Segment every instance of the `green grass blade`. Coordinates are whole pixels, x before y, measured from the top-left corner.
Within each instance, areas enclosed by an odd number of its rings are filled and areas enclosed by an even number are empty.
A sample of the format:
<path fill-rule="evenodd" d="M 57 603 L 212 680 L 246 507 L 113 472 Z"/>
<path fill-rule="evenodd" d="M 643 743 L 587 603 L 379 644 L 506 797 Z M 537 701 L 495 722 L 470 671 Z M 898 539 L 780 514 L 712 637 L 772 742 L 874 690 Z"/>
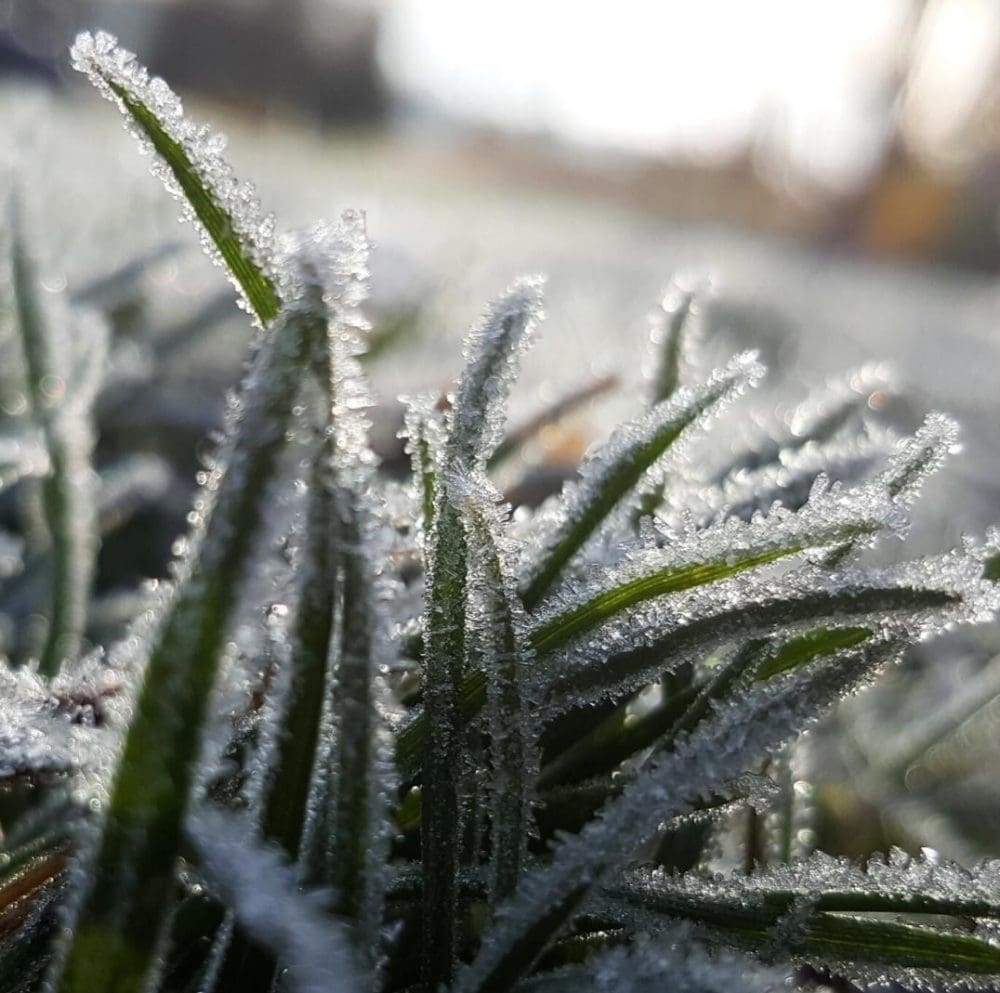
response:
<path fill-rule="evenodd" d="M 464 351 L 467 361 L 454 398 L 446 447 L 446 463 L 450 466 L 481 470 L 501 440 L 505 416 L 504 407 L 517 367 L 517 360 L 530 344 L 536 327 L 542 318 L 542 281 L 538 279 L 522 279 L 515 282 L 505 293 L 492 303 L 480 322 L 467 334 Z"/>
<path fill-rule="evenodd" d="M 858 646 L 873 636 L 874 632 L 870 627 L 848 627 L 839 628 L 821 627 L 785 642 L 767 651 L 755 673 L 756 680 L 764 680 L 795 669 L 816 659 Z"/>
<path fill-rule="evenodd" d="M 792 596 L 765 597 L 733 608 L 706 614 L 645 645 L 607 656 L 602 664 L 553 674 L 547 691 L 558 713 L 559 701 L 581 705 L 585 701 L 627 694 L 659 677 L 663 672 L 690 659 L 692 655 L 702 656 L 733 639 L 768 638 L 785 628 L 801 626 L 861 626 L 857 622 L 871 619 L 881 626 L 890 624 L 900 629 L 912 624 L 915 618 L 933 614 L 942 625 L 951 616 L 962 616 L 963 594 L 944 589 L 875 584 L 842 591 L 823 590 Z"/>
<path fill-rule="evenodd" d="M 67 308 L 57 314 L 43 303 L 34 266 L 28 252 L 18 200 L 11 199 L 9 223 L 12 234 L 12 281 L 17 325 L 25 363 L 27 390 L 35 422 L 41 427 L 49 459 L 49 471 L 38 484 L 51 553 L 50 608 L 45 642 L 39 657 L 39 671 L 48 676 L 54 676 L 64 659 L 76 657 L 81 649 L 97 546 L 94 482 L 89 458 L 93 444 L 89 409 L 97 383 L 77 386 L 63 370 L 72 359 L 66 353 L 72 350 L 71 328 L 55 326 L 73 321 Z M 107 344 L 106 329 L 95 326 L 89 342 L 99 367 Z"/>
<path fill-rule="evenodd" d="M 185 214 L 200 223 L 209 252 L 224 263 L 253 315 L 264 325 L 273 319 L 282 307 L 274 274 L 273 224 L 261 216 L 251 189 L 234 182 L 230 169 L 221 154 L 222 141 L 184 118 L 180 101 L 161 80 L 151 79 L 130 53 L 118 47 L 115 38 L 102 32 L 95 35 L 84 33 L 78 36 L 72 50 L 74 68 L 86 74 L 101 93 L 120 108 L 135 135 L 156 153 L 154 170 L 170 192 L 185 203 Z"/>
<path fill-rule="evenodd" d="M 311 299 L 287 313 L 270 341 L 259 352 L 247 383 L 235 432 L 223 457 L 221 478 L 212 482 L 216 498 L 196 552 L 152 644 L 133 719 L 126 736 L 99 843 L 89 865 L 90 889 L 84 894 L 61 969 L 53 977 L 53 988 L 65 993 L 101 990 L 110 993 L 139 993 L 154 965 L 156 944 L 172 898 L 174 864 L 181 842 L 181 824 L 193 781 L 199 738 L 242 577 L 252 552 L 270 481 L 275 471 L 313 339 L 326 333 L 323 313 Z"/>
<path fill-rule="evenodd" d="M 406 452 L 411 456 L 412 476 L 419 494 L 422 513 L 422 526 L 425 534 L 429 534 L 433 527 L 438 485 L 443 462 L 444 426 L 438 410 L 439 397 L 433 394 L 401 398 L 406 406 L 405 422 Z"/>
<path fill-rule="evenodd" d="M 660 303 L 650 336 L 650 344 L 654 348 L 657 361 L 650 384 L 649 403 L 654 406 L 670 398 L 682 384 L 684 372 L 691 364 L 688 354 L 691 350 L 698 310 L 695 293 L 675 282 Z"/>
<path fill-rule="evenodd" d="M 532 632 L 531 645 L 541 656 L 550 653 L 619 614 L 650 599 L 725 580 L 746 571 L 799 554 L 809 549 L 870 536 L 880 529 L 880 523 L 851 522 L 821 529 L 805 540 L 777 547 L 758 548 L 738 557 L 728 549 L 716 559 L 683 566 L 671 566 L 636 578 L 599 594 L 588 601 L 543 623 Z"/>
<path fill-rule="evenodd" d="M 763 371 L 753 354 L 748 353 L 735 359 L 698 391 L 682 391 L 655 408 L 639 421 L 621 428 L 591 462 L 584 465 L 578 482 L 564 497 L 565 517 L 548 540 L 541 556 L 521 585 L 521 596 L 526 609 L 533 610 L 557 581 L 566 566 L 619 504 L 628 497 L 645 474 L 687 430 L 759 379 Z"/>
<path fill-rule="evenodd" d="M 532 820 L 531 800 L 538 761 L 531 729 L 526 672 L 531 656 L 523 642 L 524 619 L 502 547 L 502 527 L 498 495 L 484 477 L 467 480 L 461 506 L 470 554 L 470 657 L 476 657 L 487 674 L 488 724 L 490 740 L 491 852 L 490 891 L 492 901 L 507 899 L 515 889 L 525 861 Z"/>
<path fill-rule="evenodd" d="M 343 588 L 343 603 L 340 644 L 333 703 L 334 738 L 331 756 L 334 805 L 328 842 L 331 853 L 329 882 L 335 890 L 337 912 L 352 924 L 354 940 L 362 960 L 374 968 L 379 953 L 389 834 L 387 799 L 392 790 L 391 762 L 383 720 L 386 702 L 381 670 L 387 658 L 388 622 L 382 615 L 382 596 L 376 580 L 377 523 L 363 493 L 344 489 L 339 494 L 338 525 Z"/>
<path fill-rule="evenodd" d="M 460 703 L 464 672 L 465 648 L 465 608 L 467 573 L 467 548 L 458 510 L 444 492 L 440 494 L 432 527 L 425 598 L 427 622 L 424 657 L 425 684 L 422 745 L 422 806 L 427 815 L 421 818 L 421 847 L 423 878 L 423 980 L 431 987 L 450 981 L 456 953 L 455 917 L 458 904 L 458 858 L 461 834 L 461 818 L 458 784 L 462 758 L 462 730 L 464 723 Z"/>
<path fill-rule="evenodd" d="M 458 907 L 458 867 L 462 822 L 459 798 L 463 747 L 462 685 L 465 673 L 465 640 L 468 552 L 459 510 L 450 489 L 450 474 L 482 469 L 501 436 L 506 398 L 519 354 L 525 349 L 541 316 L 541 283 L 537 280 L 521 280 L 495 301 L 466 338 L 466 364 L 455 396 L 444 451 L 444 478 L 438 481 L 433 526 L 425 539 L 425 607 L 426 629 L 424 644 L 425 701 L 423 719 L 429 730 L 423 737 L 421 847 L 423 874 L 423 979 L 428 988 L 451 981 L 457 948 L 455 917 Z"/>
<path fill-rule="evenodd" d="M 968 869 L 949 863 L 935 864 L 894 851 L 885 861 L 873 857 L 866 870 L 845 860 L 818 853 L 810 858 L 743 877 L 718 880 L 682 879 L 635 870 L 608 887 L 614 897 L 656 913 L 695 920 L 722 929 L 730 939 L 762 950 L 765 933 L 772 943 L 782 920 L 794 914 L 800 922 L 787 930 L 788 942 L 785 953 L 824 969 L 848 964 L 849 977 L 858 966 L 877 966 L 883 969 L 922 968 L 953 974 L 998 972 L 1000 960 L 995 947 L 970 935 L 958 935 L 941 918 L 1000 918 L 1000 903 L 989 867 Z M 895 915 L 900 921 L 868 915 Z"/>
<path fill-rule="evenodd" d="M 333 507 L 332 482 L 329 478 L 332 439 L 328 434 L 314 462 L 309 501 L 306 513 L 306 539 L 299 581 L 300 597 L 294 623 L 289 694 L 277 731 L 277 749 L 273 766 L 274 770 L 264 804 L 262 831 L 265 837 L 279 843 L 292 860 L 299 857 L 316 753 L 320 745 L 324 697 L 327 691 L 329 654 L 338 584 L 336 555 L 332 533 Z"/>

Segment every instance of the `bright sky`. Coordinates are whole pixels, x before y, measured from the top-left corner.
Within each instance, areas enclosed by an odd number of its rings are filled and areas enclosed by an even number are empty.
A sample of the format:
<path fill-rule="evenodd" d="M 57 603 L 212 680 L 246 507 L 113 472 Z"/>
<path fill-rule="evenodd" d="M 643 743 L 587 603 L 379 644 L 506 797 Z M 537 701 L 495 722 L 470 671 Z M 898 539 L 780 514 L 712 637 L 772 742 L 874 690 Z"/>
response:
<path fill-rule="evenodd" d="M 907 0 L 752 0 L 616 0 L 612 3 L 560 0 L 395 0 L 386 4 L 381 63 L 397 89 L 417 101 L 451 115 L 516 130 L 543 131 L 585 145 L 699 158 L 728 158 L 751 143 L 763 156 L 778 148 L 782 159 L 827 186 L 850 186 L 865 173 L 880 151 L 887 74 L 897 53 L 912 4 Z M 931 0 L 940 24 L 926 50 L 925 101 L 937 106 L 911 108 L 912 126 L 945 128 L 958 100 L 967 99 L 970 75 L 995 57 L 1000 27 L 994 0 Z"/>

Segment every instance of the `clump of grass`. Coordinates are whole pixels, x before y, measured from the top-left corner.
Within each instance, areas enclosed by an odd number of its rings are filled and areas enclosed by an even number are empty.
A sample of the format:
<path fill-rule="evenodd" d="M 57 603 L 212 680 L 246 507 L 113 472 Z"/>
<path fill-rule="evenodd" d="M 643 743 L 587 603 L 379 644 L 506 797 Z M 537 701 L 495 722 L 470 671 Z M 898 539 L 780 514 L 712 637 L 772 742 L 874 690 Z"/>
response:
<path fill-rule="evenodd" d="M 0 867 L 0 989 L 73 991 L 498 990 L 659 989 L 668 974 L 684 989 L 769 988 L 822 975 L 909 988 L 991 986 L 1000 979 L 1000 881 L 994 864 L 969 869 L 896 851 L 864 868 L 818 853 L 794 859 L 795 790 L 777 760 L 806 727 L 895 662 L 907 646 L 955 625 L 991 620 L 998 607 L 995 536 L 937 556 L 876 569 L 862 563 L 865 550 L 905 532 L 909 504 L 955 443 L 955 425 L 932 413 L 911 438 L 865 428 L 859 391 L 841 390 L 802 409 L 796 434 L 772 449 L 736 456 L 714 484 L 699 479 L 691 452 L 724 410 L 739 411 L 765 371 L 750 352 L 697 382 L 697 309 L 689 292 L 666 300 L 653 335 L 659 361 L 647 406 L 581 465 L 577 478 L 533 512 L 513 514 L 489 474 L 522 436 L 505 434 L 506 395 L 542 318 L 542 281 L 522 278 L 492 303 L 466 338 L 465 367 L 451 396 L 410 400 L 405 432 L 414 472 L 405 485 L 385 480 L 369 447 L 364 355 L 368 242 L 360 214 L 283 237 L 225 165 L 220 140 L 184 118 L 179 100 L 105 34 L 77 39 L 74 62 L 119 109 L 237 290 L 258 331 L 241 392 L 229 405 L 224 437 L 201 483 L 169 583 L 157 584 L 123 638 L 103 652 L 81 650 L 96 537 L 93 504 L 74 466 L 89 464 L 89 431 L 65 432 L 45 396 L 56 362 L 19 227 L 13 226 L 13 290 L 43 459 L 6 466 L 11 481 L 41 475 L 41 515 L 48 533 L 49 632 L 37 664 L 5 665 L 0 721 L 0 773 L 32 782 L 40 794 L 10 826 Z M 713 833 L 748 809 L 775 840 L 766 859 L 747 837 L 738 870 L 724 880 L 707 872 Z M 95 387 L 74 368 L 62 372 L 82 425 Z"/>

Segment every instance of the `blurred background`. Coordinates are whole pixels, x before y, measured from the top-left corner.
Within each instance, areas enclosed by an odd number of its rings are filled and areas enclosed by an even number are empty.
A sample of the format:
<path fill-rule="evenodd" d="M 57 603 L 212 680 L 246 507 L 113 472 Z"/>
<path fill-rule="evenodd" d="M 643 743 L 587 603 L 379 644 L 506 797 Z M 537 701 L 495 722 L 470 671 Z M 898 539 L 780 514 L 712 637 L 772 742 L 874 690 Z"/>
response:
<path fill-rule="evenodd" d="M 1000 9 L 988 0 L 858 0 L 807 6 L 788 0 L 765 0 L 752 6 L 720 0 L 697 3 L 621 0 L 611 12 L 589 5 L 571 12 L 553 0 L 466 3 L 448 0 L 2 0 L 3 72 L 29 74 L 61 86 L 66 80 L 66 47 L 78 29 L 100 25 L 111 31 L 182 91 L 216 101 L 249 119 L 294 117 L 316 128 L 359 127 L 441 150 L 476 177 L 626 203 L 655 216 L 713 221 L 871 256 L 992 270 L 1000 260 L 996 207 L 1000 193 L 998 89 L 1000 85 Z"/>
<path fill-rule="evenodd" d="M 46 215 L 61 222 L 43 249 L 56 282 L 72 286 L 176 239 L 193 244 L 115 117 L 68 68 L 67 48 L 80 28 L 107 28 L 182 95 L 190 112 L 230 136 L 229 158 L 285 225 L 303 224 L 351 205 L 366 210 L 375 247 L 373 312 L 378 326 L 412 331 L 412 345 L 388 351 L 372 372 L 387 413 L 376 422 L 387 454 L 393 450 L 396 393 L 445 386 L 458 366 L 458 338 L 486 300 L 524 270 L 549 273 L 548 322 L 515 398 L 515 420 L 576 385 L 616 383 L 548 438 L 541 463 L 569 465 L 619 417 L 634 412 L 649 310 L 678 271 L 715 286 L 705 317 L 717 351 L 757 346 L 773 370 L 772 387 L 791 402 L 846 368 L 887 359 L 898 387 L 892 417 L 911 428 L 927 408 L 944 409 L 962 421 L 964 448 L 920 503 L 911 550 L 942 549 L 1000 519 L 1000 435 L 997 430 L 1000 292 L 1000 7 L 994 0 L 846 0 L 823 4 L 778 0 L 618 0 L 613 5 L 507 0 L 0 0 L 0 70 L 11 95 L 3 109 L 8 146 L 0 157 L 29 159 L 43 243 Z M 1000 853 L 1000 794 L 997 789 L 1000 664 L 990 661 L 1000 642 L 995 631 L 944 641 L 929 657 L 914 657 L 888 690 L 855 707 L 818 777 L 825 846 L 856 855 L 890 843 L 929 843 L 961 858 Z M 195 452 L 220 413 L 223 388 L 235 381 L 247 333 L 209 264 L 191 251 L 148 269 L 148 321 L 177 330 L 191 314 L 184 348 L 161 349 L 141 397 L 123 387 L 104 401 L 103 445 L 111 446 L 123 417 L 132 433 L 171 431 L 179 450 Z M 137 574 L 162 568 L 164 549 L 135 565 Z M 201 335 L 207 312 L 226 334 Z M 171 511 L 182 528 L 185 490 Z M 144 362 L 124 350 L 120 369 Z"/>

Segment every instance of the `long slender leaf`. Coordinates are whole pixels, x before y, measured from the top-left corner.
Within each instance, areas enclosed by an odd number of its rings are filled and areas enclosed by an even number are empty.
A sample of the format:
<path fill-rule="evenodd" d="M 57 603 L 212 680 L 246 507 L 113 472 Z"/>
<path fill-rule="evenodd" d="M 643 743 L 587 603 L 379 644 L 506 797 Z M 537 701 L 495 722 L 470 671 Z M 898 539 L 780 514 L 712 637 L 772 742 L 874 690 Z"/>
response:
<path fill-rule="evenodd" d="M 425 613 L 426 618 L 424 718 L 430 731 L 423 737 L 422 794 L 425 815 L 421 820 L 421 852 L 423 868 L 423 978 L 428 987 L 450 981 L 455 963 L 458 857 L 462 825 L 459 797 L 463 726 L 462 695 L 466 650 L 465 639 L 468 555 L 460 514 L 448 480 L 453 474 L 484 469 L 489 456 L 499 440 L 503 425 L 503 408 L 518 356 L 527 345 L 541 314 L 541 283 L 536 280 L 520 280 L 491 305 L 482 321 L 469 333 L 466 344 L 467 363 L 454 400 L 444 452 L 444 478 L 439 480 L 433 526 L 426 540 Z"/>
<path fill-rule="evenodd" d="M 180 844 L 183 813 L 193 781 L 199 736 L 227 634 L 227 623 L 237 603 L 238 581 L 253 550 L 256 532 L 313 340 L 326 332 L 323 309 L 309 297 L 286 313 L 275 333 L 258 354 L 246 386 L 235 432 L 221 459 L 220 477 L 212 480 L 215 500 L 197 549 L 154 642 L 108 804 L 98 848 L 88 859 L 91 884 L 77 913 L 73 936 L 52 981 L 64 993 L 100 989 L 113 993 L 139 991 L 154 966 L 155 946 L 168 910 L 174 861 Z"/>
<path fill-rule="evenodd" d="M 697 298 L 693 290 L 675 282 L 664 296 L 656 313 L 650 336 L 650 344 L 655 350 L 656 364 L 651 378 L 649 400 L 654 406 L 670 398 L 682 384 L 685 368 L 691 364 L 689 356 L 693 345 L 691 338 L 696 336 L 694 325 L 697 321 Z"/>
<path fill-rule="evenodd" d="M 1000 898 L 994 865 L 984 864 L 969 870 L 954 864 L 911 858 L 896 849 L 885 862 L 872 858 L 866 870 L 845 860 L 818 853 L 807 860 L 729 880 L 682 879 L 632 870 L 608 887 L 609 894 L 640 908 L 717 927 L 731 942 L 772 955 L 783 955 L 862 980 L 877 970 L 884 973 L 906 969 L 929 970 L 923 981 L 934 986 L 945 976 L 1000 974 L 1000 954 L 993 944 L 974 935 L 956 933 L 941 918 L 1000 918 Z M 796 921 L 783 927 L 782 920 Z"/>
<path fill-rule="evenodd" d="M 387 798 L 393 786 L 388 773 L 388 742 L 384 722 L 384 689 L 380 670 L 386 663 L 387 631 L 382 631 L 374 563 L 375 541 L 370 511 L 361 492 L 341 491 L 338 510 L 343 576 L 343 617 L 333 705 L 335 736 L 332 750 L 334 810 L 331 828 L 331 883 L 335 889 L 337 913 L 352 923 L 359 958 L 373 968 L 378 955 L 386 874 L 384 864 L 388 846 Z"/>
<path fill-rule="evenodd" d="M 425 533 L 430 533 L 433 526 L 439 479 L 443 464 L 444 426 L 437 408 L 439 397 L 433 394 L 402 398 L 406 405 L 405 425 L 406 449 L 411 458 L 413 478 L 418 490 L 422 512 L 422 525 Z"/>
<path fill-rule="evenodd" d="M 577 835 L 566 838 L 553 854 L 549 864 L 525 876 L 513 898 L 499 910 L 496 930 L 458 982 L 459 993 L 506 990 L 526 971 L 564 925 L 579 902 L 610 867 L 621 862 L 656 833 L 662 820 L 692 810 L 692 799 L 736 778 L 756 759 L 773 751 L 832 705 L 845 692 L 882 665 L 898 650 L 887 645 L 875 652 L 858 654 L 852 661 L 792 675 L 779 684 L 762 684 L 751 698 L 723 707 L 675 751 L 647 763 L 633 782 Z"/>
<path fill-rule="evenodd" d="M 501 524 L 495 507 L 499 497 L 485 479 L 469 481 L 461 507 L 471 554 L 470 583 L 470 657 L 476 657 L 487 676 L 491 770 L 489 788 L 491 796 L 491 897 L 496 902 L 512 895 L 523 868 L 531 822 L 531 799 L 538 760 L 530 729 L 527 670 L 531 654 L 523 642 L 524 620 L 512 579 L 501 549 Z M 482 498 L 493 493 L 493 506 Z"/>
<path fill-rule="evenodd" d="M 880 522 L 852 522 L 845 524 L 830 524 L 808 540 L 771 547 L 759 548 L 740 555 L 728 549 L 720 553 L 714 562 L 710 559 L 686 566 L 668 566 L 658 571 L 637 577 L 594 597 L 590 600 L 543 623 L 532 632 L 531 646 L 542 655 L 553 652 L 585 632 L 647 600 L 722 581 L 746 571 L 799 554 L 810 548 L 870 536 L 880 529 Z"/>
<path fill-rule="evenodd" d="M 601 452 L 582 467 L 580 480 L 563 495 L 563 513 L 560 523 L 546 542 L 544 550 L 521 583 L 522 601 L 528 610 L 534 609 L 556 582 L 567 564 L 591 537 L 616 506 L 626 499 L 646 472 L 655 464 L 686 430 L 758 380 L 764 371 L 751 352 L 739 357 L 718 373 L 700 391 L 682 390 L 656 407 L 638 422 L 619 429 Z"/>
<path fill-rule="evenodd" d="M 253 314 L 264 324 L 276 317 L 281 307 L 274 269 L 273 222 L 261 216 L 252 188 L 238 185 L 221 154 L 225 142 L 184 118 L 181 103 L 161 79 L 151 79 L 132 54 L 118 47 L 116 38 L 100 31 L 95 35 L 86 32 L 78 36 L 72 50 L 74 67 L 88 76 L 100 92 L 120 108 L 136 137 L 155 152 L 154 170 L 172 195 L 180 199 L 185 216 L 198 221 L 204 233 L 203 242 L 211 254 L 223 261 Z"/>
<path fill-rule="evenodd" d="M 18 325 L 26 369 L 28 392 L 34 417 L 43 431 L 50 469 L 40 482 L 43 511 L 51 550 L 50 612 L 45 642 L 39 658 L 39 671 L 52 677 L 64 659 L 77 656 L 81 648 L 97 545 L 93 474 L 89 463 L 93 441 L 88 415 L 95 389 L 75 389 L 64 372 L 72 342 L 69 327 L 55 328 L 53 321 L 72 321 L 67 308 L 56 317 L 43 306 L 34 267 L 28 252 L 17 198 L 11 200 L 12 278 Z M 93 323 L 88 343 L 98 368 L 106 349 L 107 329 Z"/>
<path fill-rule="evenodd" d="M 868 619 L 883 626 L 893 624 L 899 631 L 927 612 L 933 612 L 944 624 L 950 609 L 959 616 L 963 603 L 962 595 L 947 590 L 873 584 L 866 587 L 846 591 L 824 590 L 789 598 L 763 599 L 713 613 L 707 613 L 646 645 L 608 656 L 603 664 L 554 675 L 547 688 L 554 712 L 608 696 L 629 693 L 693 656 L 702 656 L 735 638 L 767 638 L 779 631 L 797 627 L 832 626 L 842 622 L 855 629 Z"/>

